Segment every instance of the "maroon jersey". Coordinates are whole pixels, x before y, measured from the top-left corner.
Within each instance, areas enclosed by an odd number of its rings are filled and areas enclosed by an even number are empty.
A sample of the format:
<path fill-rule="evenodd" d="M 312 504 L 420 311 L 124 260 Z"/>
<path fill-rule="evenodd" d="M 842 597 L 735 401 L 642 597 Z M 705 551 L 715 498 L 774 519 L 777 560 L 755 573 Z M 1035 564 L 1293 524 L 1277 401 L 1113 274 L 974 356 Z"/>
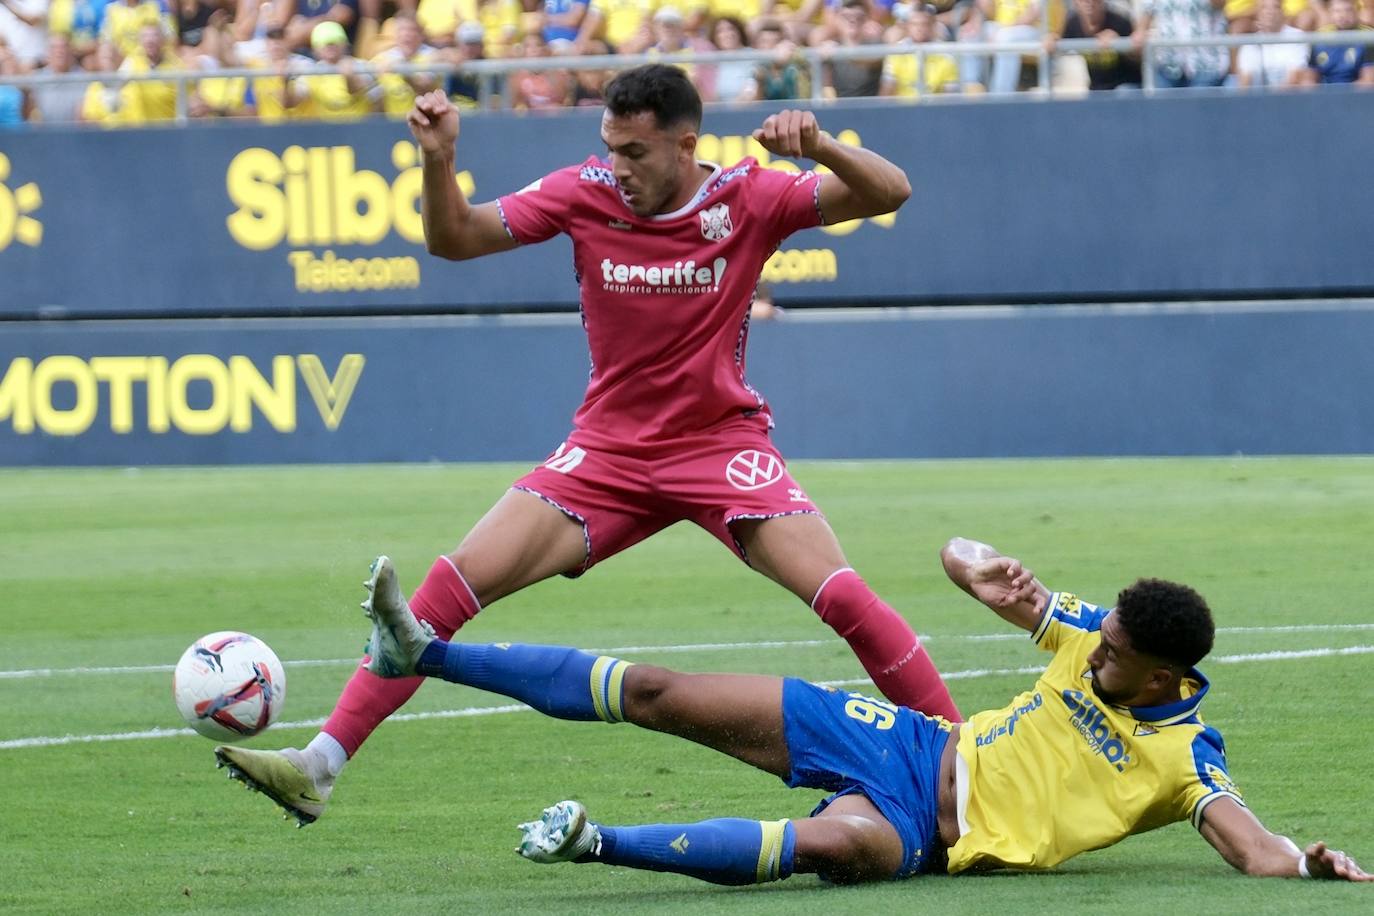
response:
<path fill-rule="evenodd" d="M 712 430 L 740 417 L 753 417 L 765 427 L 772 425 L 766 401 L 745 379 L 745 352 L 750 306 L 763 265 L 787 235 L 819 224 L 819 176 L 812 172 L 790 173 L 763 168 L 751 157 L 726 170 L 717 166 L 693 199 L 678 211 L 646 217 L 636 216 L 622 200 L 618 184 L 607 162 L 592 156 L 586 162 L 557 171 L 497 202 L 508 231 L 521 244 L 540 242 L 562 231 L 571 237 L 584 327 L 588 336 L 592 369 L 584 400 L 574 417 L 574 441 L 586 447 L 620 452 Z"/>

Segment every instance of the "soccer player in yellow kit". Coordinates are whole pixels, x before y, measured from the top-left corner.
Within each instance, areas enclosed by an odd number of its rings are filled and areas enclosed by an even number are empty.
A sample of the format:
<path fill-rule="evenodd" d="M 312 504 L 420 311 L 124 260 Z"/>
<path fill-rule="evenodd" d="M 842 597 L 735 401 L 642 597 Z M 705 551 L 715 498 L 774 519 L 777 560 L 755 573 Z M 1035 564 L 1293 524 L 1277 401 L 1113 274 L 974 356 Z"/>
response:
<path fill-rule="evenodd" d="M 1209 683 L 1195 665 L 1212 647 L 1214 628 L 1206 602 L 1187 585 L 1143 578 L 1121 592 L 1116 608 L 1104 609 L 1064 592 L 1050 593 L 1021 563 L 977 542 L 955 538 L 941 552 L 951 581 L 1017 626 L 1054 657 L 1032 687 L 1003 708 L 977 713 L 961 725 L 878 700 L 789 678 L 680 673 L 562 647 L 445 642 L 412 616 L 388 558 L 374 562 L 365 609 L 374 622 L 367 668 L 382 677 L 430 676 L 506 694 L 558 719 L 632 723 L 692 740 L 778 776 L 788 784 L 833 791 L 807 818 L 764 821 L 723 817 L 691 824 L 605 825 L 593 822 L 580 802 L 562 801 L 525 825 L 518 852 L 535 862 L 594 862 L 678 873 L 721 884 L 762 883 L 809 871 L 837 881 L 883 880 L 933 872 L 965 873 L 994 868 L 1047 869 L 1081 853 L 1175 821 L 1189 820 L 1228 863 L 1249 875 L 1374 881 L 1351 857 L 1316 841 L 1301 849 L 1287 838 L 1268 832 L 1246 806 L 1229 776 L 1221 736 L 1198 717 Z M 221 747 L 221 762 L 235 767 L 236 759 Z"/>

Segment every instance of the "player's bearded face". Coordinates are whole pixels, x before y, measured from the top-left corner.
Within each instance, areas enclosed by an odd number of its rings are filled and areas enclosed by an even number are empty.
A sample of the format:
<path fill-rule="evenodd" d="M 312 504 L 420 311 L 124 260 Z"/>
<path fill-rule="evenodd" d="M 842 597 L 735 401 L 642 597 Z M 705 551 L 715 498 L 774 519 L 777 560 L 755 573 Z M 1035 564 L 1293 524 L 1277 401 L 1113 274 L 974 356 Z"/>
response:
<path fill-rule="evenodd" d="M 1097 697 L 1110 705 L 1122 705 L 1132 695 L 1133 691 L 1128 691 L 1120 688 L 1112 689 L 1104 684 L 1098 670 L 1094 669 L 1091 674 L 1091 685 L 1093 692 Z"/>
<path fill-rule="evenodd" d="M 1144 659 L 1130 648 L 1114 617 L 1109 615 L 1102 623 L 1102 642 L 1088 657 L 1092 690 L 1098 698 L 1111 705 L 1125 705 L 1140 693 L 1146 683 L 1151 666 L 1147 665 Z"/>
<path fill-rule="evenodd" d="M 658 128 L 652 112 L 639 112 L 632 115 L 615 116 L 608 111 L 603 114 L 602 132 L 612 170 L 619 184 L 622 198 L 636 215 L 645 216 L 666 212 L 676 206 L 675 199 L 681 191 L 685 175 L 694 167 L 695 134 L 678 127 Z"/>

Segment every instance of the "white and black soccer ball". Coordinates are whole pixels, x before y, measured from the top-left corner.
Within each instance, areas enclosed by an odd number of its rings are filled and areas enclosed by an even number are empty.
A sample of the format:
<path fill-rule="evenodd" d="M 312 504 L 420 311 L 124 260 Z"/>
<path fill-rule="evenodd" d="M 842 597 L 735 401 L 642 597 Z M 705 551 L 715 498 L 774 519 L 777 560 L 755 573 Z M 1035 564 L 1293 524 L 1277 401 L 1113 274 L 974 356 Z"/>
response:
<path fill-rule="evenodd" d="M 192 644 L 181 657 L 174 672 L 173 697 L 182 716 L 189 725 L 203 736 L 220 741 L 238 741 L 261 733 L 279 717 L 287 694 L 285 674 L 279 658 L 264 642 L 248 634 L 232 631 L 222 631 L 206 635 Z"/>

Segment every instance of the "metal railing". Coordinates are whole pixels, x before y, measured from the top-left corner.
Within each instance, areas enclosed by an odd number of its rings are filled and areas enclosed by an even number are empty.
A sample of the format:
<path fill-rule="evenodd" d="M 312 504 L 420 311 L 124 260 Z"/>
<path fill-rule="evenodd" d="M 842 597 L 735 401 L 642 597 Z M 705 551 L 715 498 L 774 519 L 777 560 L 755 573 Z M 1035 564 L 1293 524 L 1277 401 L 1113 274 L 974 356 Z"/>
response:
<path fill-rule="evenodd" d="M 924 61 L 936 56 L 959 58 L 1017 54 L 1038 62 L 1038 93 L 920 95 L 923 100 L 971 101 L 986 98 L 1055 98 L 1058 94 L 1050 77 L 1052 62 L 1057 58 L 1106 51 L 1141 55 L 1142 91 L 1149 96 L 1160 92 L 1153 79 L 1157 52 L 1167 49 L 1214 47 L 1230 49 L 1251 45 L 1292 44 L 1374 46 L 1374 30 L 1288 34 L 1251 33 L 1165 39 L 1152 37 L 1138 47 L 1130 37 L 1104 43 L 1094 38 L 1059 40 L 1051 50 L 1041 41 L 1007 42 L 941 42 L 850 46 L 827 49 L 798 47 L 790 61 L 809 68 L 811 103 L 832 102 L 823 95 L 823 70 L 828 61 L 880 61 L 890 56 L 916 55 L 919 87 L 924 85 Z M 761 64 L 779 61 L 776 52 L 751 50 L 652 54 L 508 58 L 469 61 L 458 64 L 434 62 L 380 66 L 358 60 L 352 70 L 361 74 L 431 75 L 441 79 L 454 74 L 475 77 L 480 87 L 475 113 L 511 108 L 511 94 L 498 90 L 502 80 L 517 72 L 620 70 L 655 61 L 705 67 L 742 61 Z M 297 79 L 340 73 L 339 68 L 318 64 L 280 74 L 273 69 L 240 67 L 211 70 L 164 70 L 140 73 L 82 71 L 62 74 L 38 73 L 0 77 L 0 84 L 24 88 L 47 85 L 100 83 L 118 87 L 130 82 L 174 83 L 176 87 L 175 124 L 188 124 L 191 87 L 201 80 L 245 78 L 250 79 Z"/>

